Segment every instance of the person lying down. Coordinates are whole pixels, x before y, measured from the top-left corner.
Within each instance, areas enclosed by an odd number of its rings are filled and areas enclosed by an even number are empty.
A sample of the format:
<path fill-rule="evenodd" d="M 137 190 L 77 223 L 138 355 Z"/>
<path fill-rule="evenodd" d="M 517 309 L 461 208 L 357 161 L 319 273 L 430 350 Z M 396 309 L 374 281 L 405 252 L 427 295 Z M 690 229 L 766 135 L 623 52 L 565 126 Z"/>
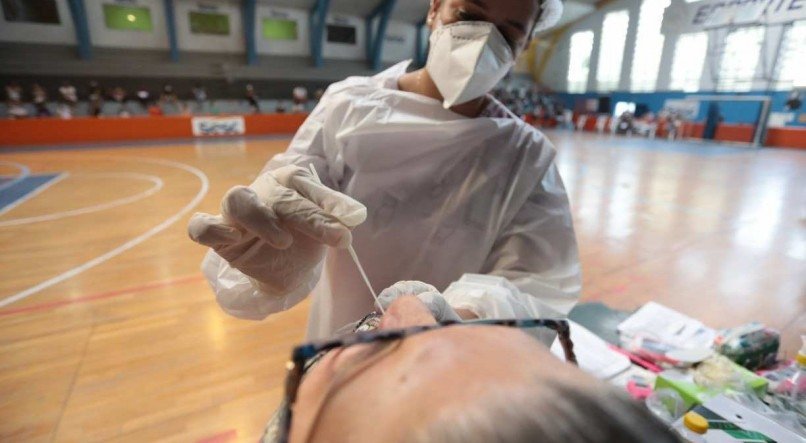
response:
<path fill-rule="evenodd" d="M 283 442 L 402 442 L 413 443 L 436 442 L 452 443 L 511 442 L 581 443 L 680 442 L 679 438 L 643 406 L 583 372 L 574 365 L 556 358 L 543 343 L 531 337 L 524 325 L 546 328 L 558 326 L 552 321 L 536 326 L 540 322 L 516 321 L 476 325 L 472 321 L 442 326 L 437 320 L 457 318 L 438 293 L 427 291 L 411 295 L 411 282 L 402 282 L 380 295 L 385 314 L 372 313 L 351 327 L 356 333 L 326 343 L 321 353 L 316 345 L 304 345 L 295 350 L 294 360 L 290 363 L 284 403 L 269 424 L 262 441 L 266 443 Z M 429 286 L 417 283 L 413 290 Z"/>

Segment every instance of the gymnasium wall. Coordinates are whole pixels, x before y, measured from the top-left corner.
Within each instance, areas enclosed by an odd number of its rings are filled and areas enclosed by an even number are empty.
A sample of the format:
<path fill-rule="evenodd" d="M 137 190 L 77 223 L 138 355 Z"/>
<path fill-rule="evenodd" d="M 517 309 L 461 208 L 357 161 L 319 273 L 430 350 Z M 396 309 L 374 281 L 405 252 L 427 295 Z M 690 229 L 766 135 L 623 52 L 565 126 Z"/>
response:
<path fill-rule="evenodd" d="M 58 13 L 60 20 L 60 24 L 38 24 L 6 21 L 5 15 L 0 12 L 0 42 L 34 43 L 66 45 L 65 44 L 76 44 L 76 37 L 73 24 L 71 18 L 67 0 L 55 0 L 58 9 Z"/>
<path fill-rule="evenodd" d="M 236 0 L 174 0 L 177 37 L 180 54 L 179 63 L 169 61 L 169 44 L 163 0 L 85 0 L 93 51 L 92 60 L 78 60 L 72 17 L 66 0 L 56 0 L 61 24 L 0 23 L 0 78 L 19 76 L 54 76 L 60 74 L 67 78 L 97 76 L 112 77 L 129 76 L 136 71 L 138 77 L 218 78 L 227 81 L 240 78 L 257 79 L 284 79 L 316 81 L 335 81 L 350 75 L 364 75 L 370 72 L 367 56 L 365 18 L 353 15 L 330 13 L 326 20 L 327 25 L 346 26 L 355 28 L 355 41 L 350 43 L 329 42 L 326 28 L 323 46 L 324 67 L 310 70 L 309 10 L 274 6 L 266 2 L 257 2 L 255 30 L 259 69 L 245 65 L 245 46 L 240 2 Z M 413 23 L 390 20 L 383 44 L 382 62 L 386 65 L 415 57 L 417 26 Z M 148 31 L 110 29 L 105 22 L 104 4 L 112 4 L 130 7 L 148 8 L 152 26 Z M 190 12 L 203 12 L 227 15 L 229 22 L 229 33 L 225 35 L 200 34 L 191 32 L 189 16 Z M 286 40 L 264 38 L 263 21 L 272 19 L 296 21 L 297 38 Z"/>
<path fill-rule="evenodd" d="M 588 99 L 603 97 L 609 97 L 611 101 L 611 114 L 617 102 L 635 102 L 638 106 L 642 104 L 648 106 L 649 110 L 656 113 L 662 109 L 667 99 L 682 99 L 691 95 L 713 95 L 766 96 L 771 98 L 771 112 L 779 113 L 790 112 L 784 109 L 788 94 L 786 91 L 756 91 L 737 93 L 731 93 L 712 91 L 703 91 L 695 93 L 671 92 L 636 93 L 632 92 L 614 92 L 606 94 L 594 93 L 584 93 L 578 94 L 562 93 L 556 94 L 568 109 L 578 109 L 583 102 Z M 722 102 L 720 106 L 720 111 L 725 123 L 742 124 L 754 124 L 760 109 L 760 102 Z M 804 113 L 793 112 L 793 121 L 786 126 L 806 127 L 806 121 L 799 121 L 799 115 Z M 701 104 L 696 120 L 704 120 L 707 112 L 707 105 Z"/>
<path fill-rule="evenodd" d="M 581 31 L 593 31 L 594 39 L 587 86 L 587 91 L 597 91 L 596 79 L 603 21 L 606 14 L 614 11 L 627 10 L 630 16 L 621 68 L 621 74 L 618 86 L 614 91 L 629 91 L 641 2 L 637 0 L 613 0 L 581 20 L 564 29 L 554 45 L 547 40 L 539 51 L 534 69 L 539 81 L 553 91 L 563 92 L 568 90 L 567 77 L 569 63 L 570 41 L 572 34 Z M 665 34 L 659 69 L 656 91 L 669 91 L 671 71 L 675 46 L 681 34 L 677 33 Z M 767 25 L 762 53 L 766 54 L 768 59 L 758 62 L 756 79 L 762 77 L 763 66 L 772 64 L 778 46 L 783 35 L 784 26 L 780 24 Z M 700 81 L 700 91 L 709 91 L 715 89 L 713 69 L 718 69 L 719 62 L 717 51 L 708 51 Z M 724 29 L 708 31 L 710 42 L 724 42 L 728 32 Z M 770 89 L 770 85 L 765 80 L 756 80 L 750 89 L 755 91 Z"/>

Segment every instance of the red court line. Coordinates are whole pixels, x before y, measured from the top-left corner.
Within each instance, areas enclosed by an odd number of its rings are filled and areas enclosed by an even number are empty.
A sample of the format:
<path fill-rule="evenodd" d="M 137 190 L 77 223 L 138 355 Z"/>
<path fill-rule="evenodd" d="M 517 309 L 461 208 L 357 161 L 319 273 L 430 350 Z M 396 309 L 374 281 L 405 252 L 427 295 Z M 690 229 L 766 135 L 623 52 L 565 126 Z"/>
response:
<path fill-rule="evenodd" d="M 187 283 L 198 281 L 203 279 L 202 274 L 194 274 L 192 275 L 166 280 L 149 283 L 142 285 L 111 291 L 104 292 L 65 300 L 60 300 L 12 309 L 0 310 L 0 317 L 8 316 L 17 314 L 50 310 L 69 305 L 83 303 L 130 294 Z"/>
<path fill-rule="evenodd" d="M 237 429 L 230 429 L 230 430 L 222 432 L 218 434 L 198 440 L 197 443 L 225 443 L 237 438 Z"/>

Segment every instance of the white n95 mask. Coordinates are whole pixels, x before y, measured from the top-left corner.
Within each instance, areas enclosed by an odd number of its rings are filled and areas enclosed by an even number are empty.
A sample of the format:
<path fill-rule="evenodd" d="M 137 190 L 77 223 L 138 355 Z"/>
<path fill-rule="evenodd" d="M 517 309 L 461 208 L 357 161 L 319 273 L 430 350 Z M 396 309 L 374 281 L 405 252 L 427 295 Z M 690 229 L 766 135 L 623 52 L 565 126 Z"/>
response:
<path fill-rule="evenodd" d="M 466 21 L 440 26 L 430 36 L 430 48 L 426 68 L 444 99 L 444 107 L 448 109 L 454 105 L 464 103 L 482 96 L 491 90 L 508 72 L 514 64 L 514 58 L 512 50 L 504 37 L 492 23 L 477 21 Z"/>

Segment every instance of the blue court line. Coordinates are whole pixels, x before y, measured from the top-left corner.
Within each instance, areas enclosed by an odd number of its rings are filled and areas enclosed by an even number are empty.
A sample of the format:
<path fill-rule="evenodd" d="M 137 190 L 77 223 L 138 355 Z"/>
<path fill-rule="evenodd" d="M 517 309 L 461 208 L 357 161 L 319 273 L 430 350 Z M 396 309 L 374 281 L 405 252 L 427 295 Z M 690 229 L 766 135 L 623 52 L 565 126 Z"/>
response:
<path fill-rule="evenodd" d="M 57 174 L 37 174 L 31 175 L 13 184 L 7 188 L 0 191 L 0 215 L 20 203 L 41 188 L 63 174 L 55 173 Z M 2 180 L 12 180 L 7 178 Z"/>

